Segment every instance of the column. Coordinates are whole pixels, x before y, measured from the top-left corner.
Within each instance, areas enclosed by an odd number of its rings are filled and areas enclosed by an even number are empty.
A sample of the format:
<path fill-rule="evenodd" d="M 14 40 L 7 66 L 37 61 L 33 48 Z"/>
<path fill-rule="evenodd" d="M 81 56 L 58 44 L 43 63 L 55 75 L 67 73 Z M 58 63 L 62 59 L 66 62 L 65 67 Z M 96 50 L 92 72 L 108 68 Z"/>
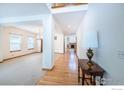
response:
<path fill-rule="evenodd" d="M 43 56 L 42 69 L 48 69 L 49 70 L 53 68 L 54 66 L 54 28 L 53 30 L 54 24 L 53 19 L 51 14 L 47 15 L 43 20 Z"/>
<path fill-rule="evenodd" d="M 4 53 L 3 48 L 3 37 L 2 39 L 3 35 L 3 32 L 1 26 L 0 28 L 0 62 L 4 61 L 3 60 L 3 51 Z"/>

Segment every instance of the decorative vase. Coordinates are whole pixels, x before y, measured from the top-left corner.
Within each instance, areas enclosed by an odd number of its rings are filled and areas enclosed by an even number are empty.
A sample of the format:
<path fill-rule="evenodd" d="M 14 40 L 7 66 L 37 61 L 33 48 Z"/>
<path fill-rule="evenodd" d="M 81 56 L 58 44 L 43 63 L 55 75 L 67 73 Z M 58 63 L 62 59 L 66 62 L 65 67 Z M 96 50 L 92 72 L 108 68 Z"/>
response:
<path fill-rule="evenodd" d="M 89 67 L 89 69 L 91 69 L 93 65 L 93 64 L 92 60 L 91 60 L 94 54 L 92 49 L 90 48 L 89 48 L 86 53 L 89 60 L 87 63 Z"/>

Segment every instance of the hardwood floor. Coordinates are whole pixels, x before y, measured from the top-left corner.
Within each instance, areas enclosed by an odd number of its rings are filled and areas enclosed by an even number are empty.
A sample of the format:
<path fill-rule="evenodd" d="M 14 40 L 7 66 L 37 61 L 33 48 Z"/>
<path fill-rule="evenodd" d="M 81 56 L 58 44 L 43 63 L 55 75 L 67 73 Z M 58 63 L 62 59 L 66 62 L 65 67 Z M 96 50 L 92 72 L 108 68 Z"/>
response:
<path fill-rule="evenodd" d="M 69 50 L 64 54 L 56 54 L 55 62 L 55 66 L 52 70 L 47 72 L 45 76 L 38 82 L 38 85 L 78 85 L 78 78 L 77 63 L 77 58 L 74 52 L 74 50 Z"/>

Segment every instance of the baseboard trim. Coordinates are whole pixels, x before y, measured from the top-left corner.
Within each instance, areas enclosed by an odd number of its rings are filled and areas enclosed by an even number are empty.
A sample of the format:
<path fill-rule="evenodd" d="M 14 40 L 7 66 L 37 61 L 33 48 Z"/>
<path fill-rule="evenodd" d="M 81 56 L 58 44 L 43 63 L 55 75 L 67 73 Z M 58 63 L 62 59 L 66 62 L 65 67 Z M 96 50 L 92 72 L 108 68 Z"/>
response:
<path fill-rule="evenodd" d="M 47 71 L 52 71 L 53 70 L 55 66 L 54 65 L 51 69 L 47 68 L 42 68 L 42 70 Z"/>
<path fill-rule="evenodd" d="M 0 63 L 3 63 L 4 60 L 1 60 Z"/>
<path fill-rule="evenodd" d="M 28 55 L 34 54 L 37 53 L 41 53 L 39 52 L 32 52 L 34 53 L 30 53 L 18 56 L 10 58 L 3 59 L 3 61 L 1 62 L 0 63 L 2 63 L 5 61 L 16 58 L 22 57 Z"/>

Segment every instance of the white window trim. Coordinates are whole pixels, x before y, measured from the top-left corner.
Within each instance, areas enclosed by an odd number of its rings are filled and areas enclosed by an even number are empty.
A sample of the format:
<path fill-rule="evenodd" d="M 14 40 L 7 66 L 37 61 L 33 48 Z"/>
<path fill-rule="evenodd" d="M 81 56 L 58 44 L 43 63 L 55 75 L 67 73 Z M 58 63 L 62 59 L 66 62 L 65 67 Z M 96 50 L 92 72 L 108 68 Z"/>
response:
<path fill-rule="evenodd" d="M 16 52 L 21 51 L 21 47 L 22 39 L 22 35 L 14 33 L 10 33 L 9 37 L 10 35 L 9 39 L 10 37 L 10 44 L 9 42 L 10 46 L 10 50 L 8 51 L 12 52 Z M 18 49 L 13 50 L 15 49 L 11 49 L 11 36 L 15 37 L 13 36 L 18 37 L 20 37 L 20 46 L 19 44 L 20 48 Z"/>

